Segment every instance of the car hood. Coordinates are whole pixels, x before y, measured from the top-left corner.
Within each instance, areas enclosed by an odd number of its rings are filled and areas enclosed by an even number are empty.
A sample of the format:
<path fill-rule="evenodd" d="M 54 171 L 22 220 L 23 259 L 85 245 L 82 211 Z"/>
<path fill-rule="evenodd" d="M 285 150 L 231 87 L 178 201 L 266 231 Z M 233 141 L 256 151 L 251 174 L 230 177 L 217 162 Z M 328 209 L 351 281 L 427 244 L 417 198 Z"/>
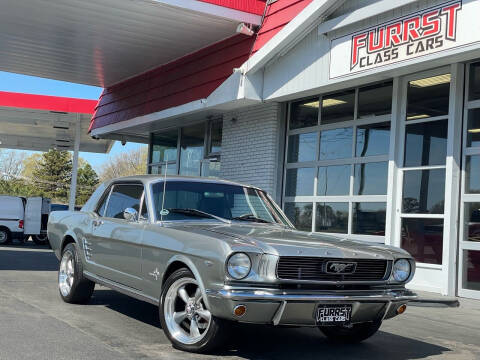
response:
<path fill-rule="evenodd" d="M 217 238 L 228 243 L 234 251 L 246 251 L 253 247 L 262 252 L 282 256 L 312 256 L 338 258 L 366 258 L 391 260 L 399 257 L 408 258 L 412 257 L 405 251 L 398 248 L 381 244 L 349 239 L 338 236 L 331 236 L 294 230 L 274 225 L 250 223 L 246 224 L 239 223 L 225 224 L 201 224 L 197 223 L 193 225 L 182 225 L 181 230 L 197 233 Z"/>

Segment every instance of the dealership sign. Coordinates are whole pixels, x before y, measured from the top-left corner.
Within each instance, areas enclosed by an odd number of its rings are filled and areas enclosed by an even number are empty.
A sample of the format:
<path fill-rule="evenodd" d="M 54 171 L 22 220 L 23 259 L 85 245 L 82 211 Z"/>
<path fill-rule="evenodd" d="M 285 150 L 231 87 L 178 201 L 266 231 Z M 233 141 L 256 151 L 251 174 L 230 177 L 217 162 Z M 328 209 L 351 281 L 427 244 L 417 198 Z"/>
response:
<path fill-rule="evenodd" d="M 359 32 L 331 40 L 330 65 L 330 78 L 345 76 L 391 64 L 402 62 L 454 48 L 471 44 L 480 40 L 480 8 L 478 0 L 464 1 L 458 0 L 449 2 L 401 17 L 396 19 Z"/>

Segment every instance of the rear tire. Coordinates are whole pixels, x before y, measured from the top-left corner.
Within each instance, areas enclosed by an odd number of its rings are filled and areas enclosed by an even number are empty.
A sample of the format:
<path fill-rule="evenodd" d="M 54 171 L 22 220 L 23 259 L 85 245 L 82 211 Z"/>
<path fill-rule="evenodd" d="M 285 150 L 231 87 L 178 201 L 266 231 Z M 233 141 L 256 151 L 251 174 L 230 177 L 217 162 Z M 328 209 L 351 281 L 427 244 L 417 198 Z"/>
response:
<path fill-rule="evenodd" d="M 47 245 L 48 243 L 48 236 L 46 235 L 33 235 L 32 238 L 33 242 L 37 245 Z"/>
<path fill-rule="evenodd" d="M 74 243 L 68 243 L 63 250 L 58 275 L 59 293 L 64 302 L 80 304 L 88 302 L 94 292 L 95 283 L 91 281 L 83 276 L 83 265 L 77 250 L 77 245 Z"/>
<path fill-rule="evenodd" d="M 207 353 L 221 346 L 224 342 L 231 327 L 227 321 L 214 317 L 206 307 L 197 281 L 192 273 L 189 269 L 183 268 L 174 272 L 166 281 L 162 291 L 159 307 L 159 315 L 162 328 L 174 347 L 180 350 L 197 353 Z"/>
<path fill-rule="evenodd" d="M 382 323 L 381 321 L 376 321 L 374 322 L 368 322 L 364 323 L 354 324 L 350 327 L 336 326 L 328 326 L 319 328 L 328 339 L 335 342 L 344 343 L 358 343 L 367 339 L 375 334 L 379 329 Z"/>
<path fill-rule="evenodd" d="M 11 243 L 12 239 L 10 231 L 8 228 L 1 227 L 0 230 L 0 245 L 6 245 Z"/>

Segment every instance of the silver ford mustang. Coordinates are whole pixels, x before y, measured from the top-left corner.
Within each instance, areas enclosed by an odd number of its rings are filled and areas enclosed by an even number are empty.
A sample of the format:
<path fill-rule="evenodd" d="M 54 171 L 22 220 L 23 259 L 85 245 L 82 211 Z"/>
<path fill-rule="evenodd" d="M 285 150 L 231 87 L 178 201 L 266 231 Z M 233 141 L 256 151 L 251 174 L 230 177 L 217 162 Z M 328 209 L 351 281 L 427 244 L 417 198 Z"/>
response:
<path fill-rule="evenodd" d="M 416 263 L 407 252 L 397 248 L 305 232 L 297 231 L 274 201 L 261 189 L 226 181 L 201 178 L 140 176 L 116 179 L 101 185 L 79 212 L 53 212 L 49 217 L 48 234 L 51 245 L 60 261 L 58 281 L 60 295 L 67 303 L 83 303 L 89 300 L 97 283 L 139 299 L 158 305 L 162 328 L 175 347 L 192 352 L 207 352 L 221 344 L 234 322 L 265 324 L 277 326 L 316 326 L 329 338 L 336 341 L 357 342 L 372 336 L 379 328 L 383 320 L 391 318 L 404 312 L 408 301 L 415 299 L 416 295 L 405 288 L 405 284 L 413 278 Z"/>

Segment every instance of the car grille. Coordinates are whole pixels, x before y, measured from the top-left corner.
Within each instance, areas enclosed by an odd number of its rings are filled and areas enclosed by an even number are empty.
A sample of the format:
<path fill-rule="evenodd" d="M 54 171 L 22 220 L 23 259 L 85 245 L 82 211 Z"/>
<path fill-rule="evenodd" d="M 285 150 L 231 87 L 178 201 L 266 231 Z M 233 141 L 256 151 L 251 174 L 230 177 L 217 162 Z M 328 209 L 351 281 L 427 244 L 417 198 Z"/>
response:
<path fill-rule="evenodd" d="M 280 257 L 277 267 L 277 276 L 279 279 L 292 280 L 317 281 L 380 281 L 388 279 L 391 268 L 390 262 L 386 260 L 372 259 L 348 259 L 330 258 L 308 257 Z M 326 272 L 326 264 L 331 261 L 346 262 L 352 262 L 357 264 L 354 272 L 349 274 L 334 274 Z"/>

